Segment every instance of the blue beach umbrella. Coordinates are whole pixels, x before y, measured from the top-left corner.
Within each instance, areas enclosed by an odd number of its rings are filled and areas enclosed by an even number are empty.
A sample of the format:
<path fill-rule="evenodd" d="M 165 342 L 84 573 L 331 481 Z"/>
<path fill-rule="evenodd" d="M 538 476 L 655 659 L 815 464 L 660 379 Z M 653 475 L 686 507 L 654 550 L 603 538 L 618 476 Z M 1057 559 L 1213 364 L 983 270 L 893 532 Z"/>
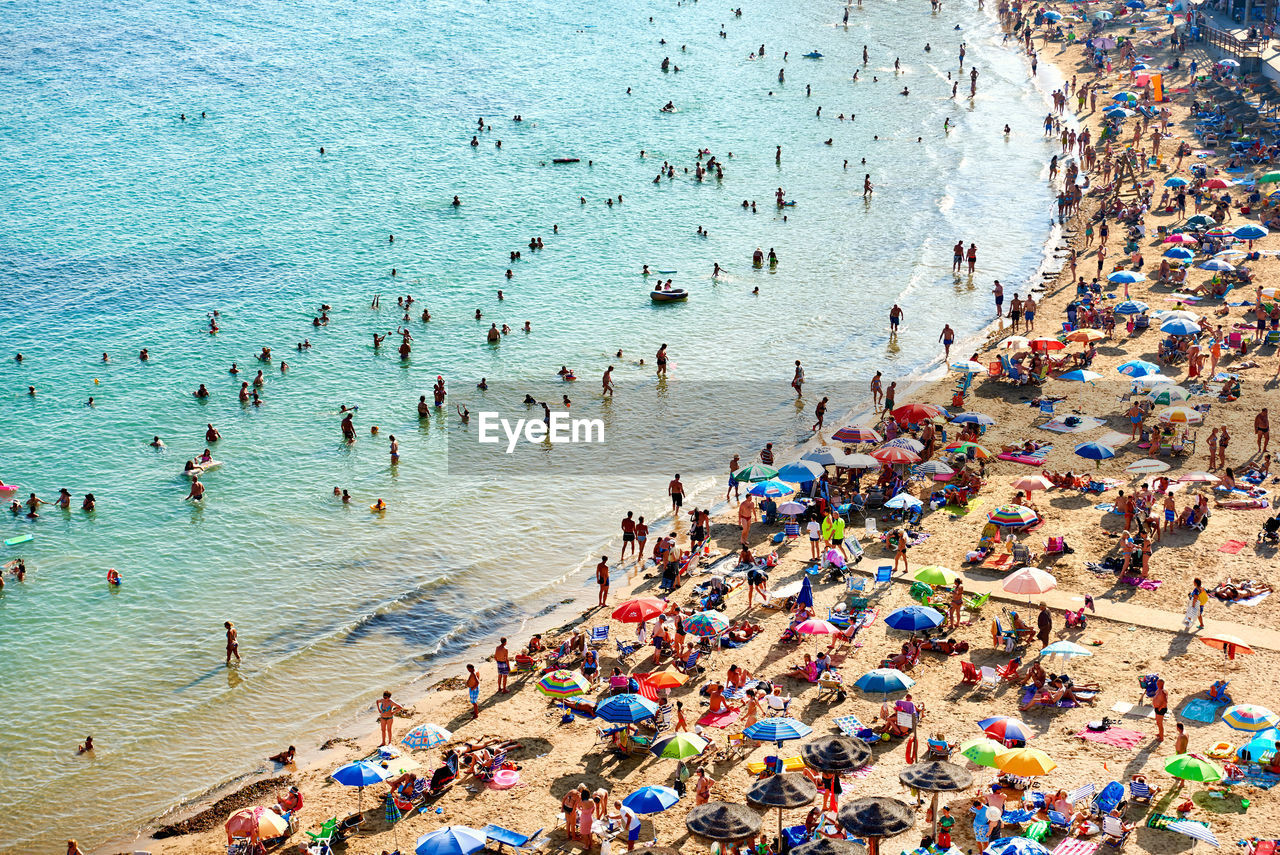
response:
<path fill-rule="evenodd" d="M 897 669 L 887 668 L 880 668 L 868 672 L 859 677 L 854 685 L 863 691 L 869 693 L 887 694 L 908 689 L 915 684 L 914 680 Z"/>
<path fill-rule="evenodd" d="M 771 479 L 754 484 L 748 491 L 751 495 L 755 496 L 776 498 L 794 493 L 798 490 L 795 485 L 778 480 Z"/>
<path fill-rule="evenodd" d="M 367 761 L 357 761 L 340 767 L 331 774 L 330 778 L 340 785 L 358 788 L 358 810 L 362 811 L 362 796 L 364 787 L 379 783 L 390 777 L 390 771 Z"/>
<path fill-rule="evenodd" d="M 1160 327 L 1161 331 L 1172 335 L 1179 336 L 1194 335 L 1199 334 L 1201 330 L 1199 325 L 1184 318 L 1174 317 L 1163 322 Z"/>
<path fill-rule="evenodd" d="M 446 826 L 419 837 L 415 845 L 415 855 L 470 855 L 485 847 L 486 837 L 480 832 L 465 826 Z"/>
<path fill-rule="evenodd" d="M 1062 381 L 1075 382 L 1091 382 L 1101 378 L 1103 376 L 1095 372 L 1083 369 L 1077 369 L 1060 375 L 1057 379 Z"/>
<path fill-rule="evenodd" d="M 1123 315 L 1137 315 L 1149 311 L 1149 306 L 1141 301 L 1133 300 L 1128 300 L 1122 302 L 1115 307 L 1114 312 Z"/>
<path fill-rule="evenodd" d="M 1135 103 L 1138 101 L 1138 97 L 1134 92 L 1123 91 L 1113 95 L 1113 100 L 1119 102 Z"/>
<path fill-rule="evenodd" d="M 1168 178 L 1164 183 L 1164 186 L 1169 187 L 1177 187 L 1186 186 L 1190 183 L 1188 179 L 1177 176 Z"/>
<path fill-rule="evenodd" d="M 935 628 L 941 625 L 944 621 L 944 616 L 938 611 L 929 607 L 914 605 L 895 610 L 886 617 L 885 623 L 893 629 L 911 632 Z"/>
<path fill-rule="evenodd" d="M 638 814 L 650 814 L 662 812 L 676 804 L 679 800 L 679 795 L 674 789 L 663 786 L 645 786 L 635 791 L 623 800 L 623 805 Z"/>
<path fill-rule="evenodd" d="M 789 482 L 797 484 L 814 481 L 821 477 L 824 471 L 823 466 L 811 460 L 802 459 L 782 466 L 778 471 L 777 480 L 784 482 Z"/>
<path fill-rule="evenodd" d="M 1174 246 L 1164 252 L 1164 256 L 1171 259 L 1181 261 L 1189 261 L 1195 258 L 1195 253 L 1187 248 L 1180 246 Z"/>
<path fill-rule="evenodd" d="M 1123 270 L 1111 273 L 1108 277 L 1108 281 L 1116 283 L 1136 283 L 1146 281 L 1147 277 L 1143 273 L 1136 271 Z"/>
<path fill-rule="evenodd" d="M 657 704 L 637 694 L 622 694 L 612 696 L 597 706 L 596 713 L 597 717 L 609 722 L 631 724 L 653 717 L 657 711 Z"/>
<path fill-rule="evenodd" d="M 1104 11 L 1093 13 L 1092 17 L 1096 20 L 1112 20 L 1115 16 L 1110 12 Z"/>
<path fill-rule="evenodd" d="M 1055 23 L 1059 21 L 1063 18 L 1062 14 L 1055 11 L 1049 11 L 1044 13 L 1043 17 L 1047 20 Z"/>
<path fill-rule="evenodd" d="M 1113 104 L 1103 110 L 1105 116 L 1112 118 L 1128 118 L 1136 115 L 1136 112 L 1127 108 L 1123 107 L 1118 104 Z"/>
<path fill-rule="evenodd" d="M 1267 236 L 1270 232 L 1265 228 L 1251 223 L 1233 231 L 1233 235 L 1236 239 L 1251 241 L 1260 239 Z"/>
<path fill-rule="evenodd" d="M 812 728 L 793 718 L 787 717 L 769 717 L 756 722 L 744 730 L 744 736 L 761 742 L 773 742 L 780 746 L 785 741 L 803 738 L 812 733 Z"/>
<path fill-rule="evenodd" d="M 1096 442 L 1091 442 L 1083 443 L 1075 447 L 1074 452 L 1077 456 L 1095 461 L 1099 461 L 1112 458 L 1116 456 L 1115 450 L 1108 446 Z"/>
<path fill-rule="evenodd" d="M 1260 762 L 1263 753 L 1274 753 L 1276 749 L 1276 742 L 1280 740 L 1280 731 L 1273 727 L 1252 734 L 1251 740 L 1238 749 L 1237 756 L 1246 751 L 1253 762 Z"/>
<path fill-rule="evenodd" d="M 1161 373 L 1158 365 L 1141 359 L 1133 359 L 1125 362 L 1118 366 L 1116 370 L 1123 375 L 1135 378 Z"/>
<path fill-rule="evenodd" d="M 1221 259 L 1215 258 L 1204 261 L 1196 266 L 1200 269 L 1208 270 L 1216 272 L 1233 272 L 1236 268 L 1231 264 Z"/>
<path fill-rule="evenodd" d="M 982 855 L 1049 855 L 1049 850 L 1039 843 L 1028 838 L 1022 837 L 1004 837 L 991 842 L 983 851 Z"/>
<path fill-rule="evenodd" d="M 989 426 L 995 424 L 995 419 L 985 414 L 974 412 L 964 412 L 952 417 L 951 422 L 956 423 L 964 424 L 968 423 Z"/>
<path fill-rule="evenodd" d="M 884 503 L 884 507 L 901 510 L 910 509 L 922 506 L 922 502 L 911 494 L 904 492 L 892 498 Z"/>
<path fill-rule="evenodd" d="M 1129 0 L 1124 4 L 1128 8 L 1138 10 L 1142 10 L 1147 8 L 1145 3 L 1140 0 Z"/>

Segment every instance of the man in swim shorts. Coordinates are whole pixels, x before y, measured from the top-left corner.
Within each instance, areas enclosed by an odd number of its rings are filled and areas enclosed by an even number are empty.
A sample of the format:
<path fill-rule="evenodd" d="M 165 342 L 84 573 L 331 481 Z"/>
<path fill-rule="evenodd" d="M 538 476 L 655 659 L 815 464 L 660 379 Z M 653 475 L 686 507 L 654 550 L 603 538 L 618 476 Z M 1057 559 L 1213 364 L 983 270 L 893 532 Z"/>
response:
<path fill-rule="evenodd" d="M 683 503 L 684 488 L 681 482 L 679 473 L 676 473 L 674 477 L 669 483 L 668 491 L 672 501 L 672 511 L 678 513 Z"/>
<path fill-rule="evenodd" d="M 994 296 L 994 299 L 998 316 L 1003 316 L 1002 308 L 1004 297 L 1003 288 L 999 280 L 994 280 L 994 287 L 992 292 Z"/>
<path fill-rule="evenodd" d="M 891 331 L 891 335 L 896 335 L 901 320 L 903 315 L 903 310 L 895 303 L 890 311 L 889 316 Z"/>
<path fill-rule="evenodd" d="M 494 658 L 497 668 L 497 676 L 498 693 L 503 694 L 508 693 L 507 683 L 510 670 L 510 661 L 509 652 L 506 646 L 507 642 L 507 638 L 503 636 L 495 650 Z"/>
<path fill-rule="evenodd" d="M 633 516 L 633 512 L 628 511 L 625 518 L 621 522 L 621 527 L 623 539 L 622 551 L 620 557 L 620 562 L 625 559 L 629 544 L 634 557 L 636 548 L 636 526 Z"/>
<path fill-rule="evenodd" d="M 478 719 L 479 713 L 478 701 L 479 695 L 479 676 L 473 664 L 466 665 L 468 676 L 466 680 L 466 686 L 468 690 L 468 698 L 472 708 L 472 719 Z"/>

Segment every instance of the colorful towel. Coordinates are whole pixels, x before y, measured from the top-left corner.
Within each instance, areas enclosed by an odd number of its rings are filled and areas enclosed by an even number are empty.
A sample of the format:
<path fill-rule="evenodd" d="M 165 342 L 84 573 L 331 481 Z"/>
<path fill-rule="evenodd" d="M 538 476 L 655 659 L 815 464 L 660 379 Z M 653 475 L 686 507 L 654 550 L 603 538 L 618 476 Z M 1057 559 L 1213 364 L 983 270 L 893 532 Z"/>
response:
<path fill-rule="evenodd" d="M 1078 738 L 1097 743 L 1132 750 L 1140 744 L 1145 737 L 1143 733 L 1123 728 L 1112 727 L 1105 731 L 1095 732 L 1086 729 L 1076 734 Z"/>
<path fill-rule="evenodd" d="M 1220 546 L 1218 550 L 1220 552 L 1233 555 L 1237 554 L 1247 546 L 1245 542 L 1237 540 L 1228 540 Z"/>
<path fill-rule="evenodd" d="M 1227 606 L 1235 605 L 1253 606 L 1258 604 L 1269 596 L 1271 592 L 1265 591 L 1251 597 L 1232 601 L 1224 601 Z"/>
<path fill-rule="evenodd" d="M 1060 842 L 1052 851 L 1051 855 L 1093 855 L 1099 849 L 1100 843 L 1073 838 L 1067 838 Z"/>
<path fill-rule="evenodd" d="M 1002 452 L 997 455 L 998 459 L 1011 461 L 1038 467 L 1043 465 L 1048 453 L 1052 450 L 1053 446 L 1044 446 L 1030 454 L 1024 453 L 1012 453 Z"/>
<path fill-rule="evenodd" d="M 1245 780 L 1251 785 L 1264 790 L 1268 790 L 1280 784 L 1280 775 L 1257 771 L 1250 770 L 1245 772 Z"/>
<path fill-rule="evenodd" d="M 859 621 L 859 629 L 871 626 L 875 621 L 879 613 L 879 609 L 873 607 L 863 612 Z"/>
<path fill-rule="evenodd" d="M 1147 820 L 1146 825 L 1151 828 L 1160 829 L 1165 829 L 1170 822 L 1185 821 L 1192 822 L 1208 828 L 1208 823 L 1200 820 L 1185 819 L 1176 815 L 1169 815 L 1157 813 L 1152 813 Z"/>
<path fill-rule="evenodd" d="M 1179 713 L 1183 718 L 1202 723 L 1212 723 L 1217 717 L 1218 704 L 1205 698 L 1198 698 L 1190 700 Z"/>
<path fill-rule="evenodd" d="M 1087 431 L 1095 429 L 1103 424 L 1102 420 L 1093 417 L 1085 416 L 1078 417 L 1062 415 L 1058 416 L 1038 426 L 1042 429 L 1067 434 Z M 1070 426 L 1065 422 L 1069 418 L 1075 418 L 1078 422 Z"/>
<path fill-rule="evenodd" d="M 739 710 L 731 710 L 715 713 L 708 712 L 698 719 L 696 723 L 700 725 L 721 728 L 725 728 L 737 721 L 740 716 Z"/>
<path fill-rule="evenodd" d="M 1139 576 L 1120 576 L 1120 583 L 1136 587 L 1143 590 L 1154 591 L 1158 590 L 1163 581 L 1159 580 L 1144 579 Z"/>

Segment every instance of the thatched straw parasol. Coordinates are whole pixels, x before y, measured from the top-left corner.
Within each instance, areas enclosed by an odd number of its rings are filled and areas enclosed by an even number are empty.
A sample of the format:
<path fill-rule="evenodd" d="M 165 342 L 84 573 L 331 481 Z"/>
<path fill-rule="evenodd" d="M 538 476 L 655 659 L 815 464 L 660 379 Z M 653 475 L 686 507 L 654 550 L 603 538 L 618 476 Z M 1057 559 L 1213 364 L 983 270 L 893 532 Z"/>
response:
<path fill-rule="evenodd" d="M 782 833 L 782 811 L 807 805 L 813 802 L 817 795 L 816 785 L 800 772 L 771 776 L 753 785 L 746 793 L 747 799 L 754 804 L 778 809 L 778 817 L 779 837 Z"/>
<path fill-rule="evenodd" d="M 736 804 L 720 801 L 715 801 L 695 807 L 686 818 L 686 826 L 691 833 L 701 837 L 713 840 L 731 841 L 742 840 L 753 836 L 760 830 L 761 822 L 759 815 L 745 805 Z"/>
<path fill-rule="evenodd" d="M 803 844 L 791 850 L 792 855 L 867 855 L 867 847 L 849 840 L 841 840 L 830 838 L 823 838 L 818 840 Z"/>
<path fill-rule="evenodd" d="M 844 736 L 828 736 L 804 744 L 801 748 L 801 754 L 807 766 L 822 772 L 842 772 L 851 771 L 867 764 L 871 758 L 871 751 L 866 743 L 854 737 Z"/>
<path fill-rule="evenodd" d="M 966 789 L 973 784 L 973 776 L 969 771 L 958 765 L 942 761 L 927 761 L 908 766 L 899 773 L 899 779 L 904 785 L 933 794 L 931 812 L 933 819 L 931 834 L 936 838 L 937 834 L 938 808 L 938 793 L 943 792 L 954 792 Z"/>
<path fill-rule="evenodd" d="M 845 830 L 857 836 L 864 837 L 868 840 L 869 855 L 879 855 L 879 839 L 895 836 L 908 830 L 915 824 L 911 806 L 899 800 L 885 797 L 868 797 L 846 803 L 839 811 L 838 818 L 841 825 Z"/>

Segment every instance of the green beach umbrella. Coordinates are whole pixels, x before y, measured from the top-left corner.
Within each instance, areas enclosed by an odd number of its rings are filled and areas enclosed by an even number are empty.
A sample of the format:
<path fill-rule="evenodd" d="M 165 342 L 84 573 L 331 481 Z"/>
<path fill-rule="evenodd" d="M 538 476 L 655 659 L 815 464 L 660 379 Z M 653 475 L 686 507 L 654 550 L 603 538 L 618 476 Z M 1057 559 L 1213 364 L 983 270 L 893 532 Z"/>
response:
<path fill-rule="evenodd" d="M 980 766 L 995 768 L 995 757 L 997 753 L 1005 750 L 1005 746 L 1001 743 L 987 737 L 977 737 L 968 740 L 961 744 L 961 755 Z"/>
<path fill-rule="evenodd" d="M 931 585 L 950 586 L 954 585 L 959 578 L 956 573 L 944 567 L 931 565 L 920 569 L 915 576 L 915 580 Z"/>
<path fill-rule="evenodd" d="M 1280 182 L 1280 172 L 1269 172 L 1257 178 L 1257 183 L 1273 183 Z"/>
<path fill-rule="evenodd" d="M 739 482 L 746 482 L 750 483 L 766 481 L 777 476 L 778 471 L 774 468 L 757 463 L 752 463 L 744 467 L 733 474 L 734 479 Z"/>
<path fill-rule="evenodd" d="M 1173 756 L 1165 765 L 1165 771 L 1174 777 L 1184 780 L 1198 782 L 1212 782 L 1222 780 L 1225 774 L 1222 768 L 1215 763 L 1191 754 L 1182 754 Z"/>
<path fill-rule="evenodd" d="M 695 734 L 684 732 L 678 732 L 670 736 L 657 740 L 651 748 L 651 753 L 658 757 L 682 760 L 700 755 L 708 744 L 708 740 Z"/>

